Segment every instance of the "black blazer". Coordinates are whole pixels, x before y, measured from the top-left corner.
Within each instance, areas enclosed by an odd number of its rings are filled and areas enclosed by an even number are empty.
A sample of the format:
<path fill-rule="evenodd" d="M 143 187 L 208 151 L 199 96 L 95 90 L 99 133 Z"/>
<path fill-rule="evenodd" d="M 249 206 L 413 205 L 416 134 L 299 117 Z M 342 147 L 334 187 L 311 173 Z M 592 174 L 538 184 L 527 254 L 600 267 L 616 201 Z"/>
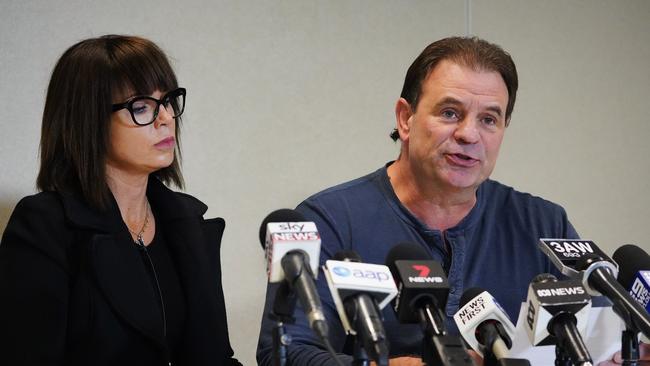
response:
<path fill-rule="evenodd" d="M 163 334 L 163 323 L 157 296 L 138 250 L 121 218 L 117 204 L 113 201 L 110 209 L 103 213 L 94 210 L 76 195 L 46 192 L 23 198 L 16 207 L 4 232 L 0 246 L 0 365 L 167 365 L 167 351 Z M 174 365 L 238 365 L 229 342 L 220 271 L 220 242 L 225 224 L 222 218 L 207 220 L 201 218 L 208 207 L 192 196 L 171 191 L 156 179 L 150 178 L 147 195 L 156 217 L 156 230 L 161 230 L 178 271 L 186 302 L 185 328 L 181 350 L 171 358 Z"/>

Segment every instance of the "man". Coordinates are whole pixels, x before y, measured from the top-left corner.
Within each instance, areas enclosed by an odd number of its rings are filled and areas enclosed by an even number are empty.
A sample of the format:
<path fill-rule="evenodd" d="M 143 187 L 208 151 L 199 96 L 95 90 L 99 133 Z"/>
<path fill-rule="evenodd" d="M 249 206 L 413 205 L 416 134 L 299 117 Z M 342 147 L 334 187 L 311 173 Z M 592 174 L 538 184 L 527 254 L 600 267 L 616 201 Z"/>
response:
<path fill-rule="evenodd" d="M 537 246 L 540 237 L 578 238 L 577 234 L 560 206 L 488 179 L 494 168 L 504 134 L 513 110 L 518 84 L 516 69 L 511 57 L 499 47 L 480 39 L 454 37 L 440 40 L 425 48 L 408 70 L 401 96 L 395 106 L 396 128 L 390 137 L 401 140 L 401 151 L 397 160 L 366 176 L 323 191 L 305 200 L 297 209 L 316 223 L 322 238 L 321 264 L 341 250 L 355 250 L 366 263 L 384 263 L 388 252 L 396 244 L 407 241 L 421 245 L 447 271 L 450 287 L 449 298 L 445 309 L 448 327 L 455 332 L 452 317 L 458 308 L 464 289 L 476 286 L 487 289 L 502 305 L 515 322 L 530 280 L 540 272 L 558 273 Z M 419 364 L 422 336 L 419 326 L 399 324 L 392 309 L 388 308 L 383 312 L 391 353 L 391 364 Z M 330 365 L 334 363 L 308 327 L 302 309 L 296 309 L 296 324 L 288 327 L 286 332 L 293 336 L 293 343 L 287 350 L 292 365 Z M 344 333 L 323 276 L 319 276 L 317 284 L 330 328 L 330 338 L 335 349 L 350 354 Z M 276 289 L 270 285 L 257 355 L 259 364 L 270 364 L 272 351 L 271 332 L 272 323 L 267 317 Z"/>

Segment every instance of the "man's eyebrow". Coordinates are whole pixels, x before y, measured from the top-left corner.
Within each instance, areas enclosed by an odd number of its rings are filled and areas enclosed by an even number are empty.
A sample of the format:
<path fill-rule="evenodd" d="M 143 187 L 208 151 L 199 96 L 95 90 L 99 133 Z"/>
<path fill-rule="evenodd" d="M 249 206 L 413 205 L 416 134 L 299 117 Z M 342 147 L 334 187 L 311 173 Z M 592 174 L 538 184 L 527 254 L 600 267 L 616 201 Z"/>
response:
<path fill-rule="evenodd" d="M 501 108 L 498 106 L 488 106 L 486 109 L 489 111 L 491 111 L 498 115 L 500 117 L 501 117 L 503 113 Z"/>
<path fill-rule="evenodd" d="M 452 97 L 446 97 L 436 103 L 434 107 L 434 108 L 438 109 L 446 105 L 462 105 L 463 103 L 459 100 Z"/>
<path fill-rule="evenodd" d="M 453 106 L 462 106 L 463 104 L 461 101 L 455 98 L 451 97 L 445 97 L 437 103 L 436 103 L 434 107 L 435 109 L 439 109 L 443 107 L 444 106 L 452 105 Z M 487 106 L 485 110 L 490 111 L 496 114 L 500 117 L 504 114 L 500 106 L 497 105 Z"/>

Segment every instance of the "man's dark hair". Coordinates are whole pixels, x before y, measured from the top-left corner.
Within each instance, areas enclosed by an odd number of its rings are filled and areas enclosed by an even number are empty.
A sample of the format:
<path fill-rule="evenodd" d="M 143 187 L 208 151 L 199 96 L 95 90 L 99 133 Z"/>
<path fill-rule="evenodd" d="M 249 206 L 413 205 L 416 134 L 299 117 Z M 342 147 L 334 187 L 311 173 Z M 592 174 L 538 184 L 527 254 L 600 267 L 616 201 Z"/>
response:
<path fill-rule="evenodd" d="M 48 88 L 42 120 L 40 148 L 40 168 L 36 184 L 40 190 L 79 193 L 90 205 L 105 210 L 110 200 L 110 193 L 106 180 L 106 157 L 109 144 L 110 123 L 113 103 L 132 94 L 149 95 L 156 90 L 163 92 L 178 88 L 177 80 L 165 53 L 151 41 L 135 36 L 106 35 L 101 37 L 84 40 L 74 45 L 64 52 L 54 68 Z M 166 183 L 172 183 L 181 189 L 184 184 L 180 168 L 180 118 L 176 118 L 175 126 L 177 143 L 172 164 L 151 174 Z"/>
<path fill-rule="evenodd" d="M 508 92 L 508 102 L 506 110 L 506 126 L 508 125 L 514 107 L 518 85 L 518 78 L 515 65 L 510 55 L 499 46 L 476 37 L 448 37 L 435 42 L 426 47 L 410 66 L 406 75 L 401 95 L 411 106 L 415 110 L 419 101 L 423 83 L 440 61 L 449 60 L 460 65 L 480 71 L 498 72 L 505 82 Z M 399 140 L 399 134 L 396 128 L 389 136 L 395 141 Z"/>

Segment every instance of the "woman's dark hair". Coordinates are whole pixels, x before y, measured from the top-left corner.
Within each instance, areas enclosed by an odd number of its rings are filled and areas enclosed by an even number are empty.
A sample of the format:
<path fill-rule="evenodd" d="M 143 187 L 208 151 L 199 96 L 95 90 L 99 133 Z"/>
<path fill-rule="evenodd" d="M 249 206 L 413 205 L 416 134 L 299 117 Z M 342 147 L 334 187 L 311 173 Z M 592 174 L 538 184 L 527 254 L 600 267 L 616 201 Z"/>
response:
<path fill-rule="evenodd" d="M 401 95 L 411 106 L 415 110 L 419 101 L 423 83 L 439 62 L 443 60 L 450 60 L 460 65 L 480 71 L 498 72 L 505 82 L 508 92 L 508 102 L 505 115 L 507 127 L 514 107 L 518 85 L 518 78 L 515 65 L 510 55 L 499 46 L 476 37 L 448 37 L 435 42 L 426 47 L 414 61 L 407 71 Z M 399 134 L 395 128 L 389 136 L 395 141 L 399 140 Z"/>
<path fill-rule="evenodd" d="M 110 193 L 106 180 L 106 158 L 108 147 L 112 105 L 118 99 L 128 97 L 127 93 L 150 95 L 156 90 L 163 92 L 178 88 L 177 79 L 164 52 L 151 41 L 135 36 L 107 35 L 101 37 L 84 40 L 70 47 L 61 57 L 54 68 L 48 88 L 43 115 L 40 148 L 40 167 L 36 186 L 41 190 L 80 193 L 89 204 L 99 209 L 105 209 L 110 199 Z M 184 184 L 180 168 L 180 116 L 175 125 L 177 143 L 172 164 L 153 173 L 161 181 L 182 188 Z"/>

